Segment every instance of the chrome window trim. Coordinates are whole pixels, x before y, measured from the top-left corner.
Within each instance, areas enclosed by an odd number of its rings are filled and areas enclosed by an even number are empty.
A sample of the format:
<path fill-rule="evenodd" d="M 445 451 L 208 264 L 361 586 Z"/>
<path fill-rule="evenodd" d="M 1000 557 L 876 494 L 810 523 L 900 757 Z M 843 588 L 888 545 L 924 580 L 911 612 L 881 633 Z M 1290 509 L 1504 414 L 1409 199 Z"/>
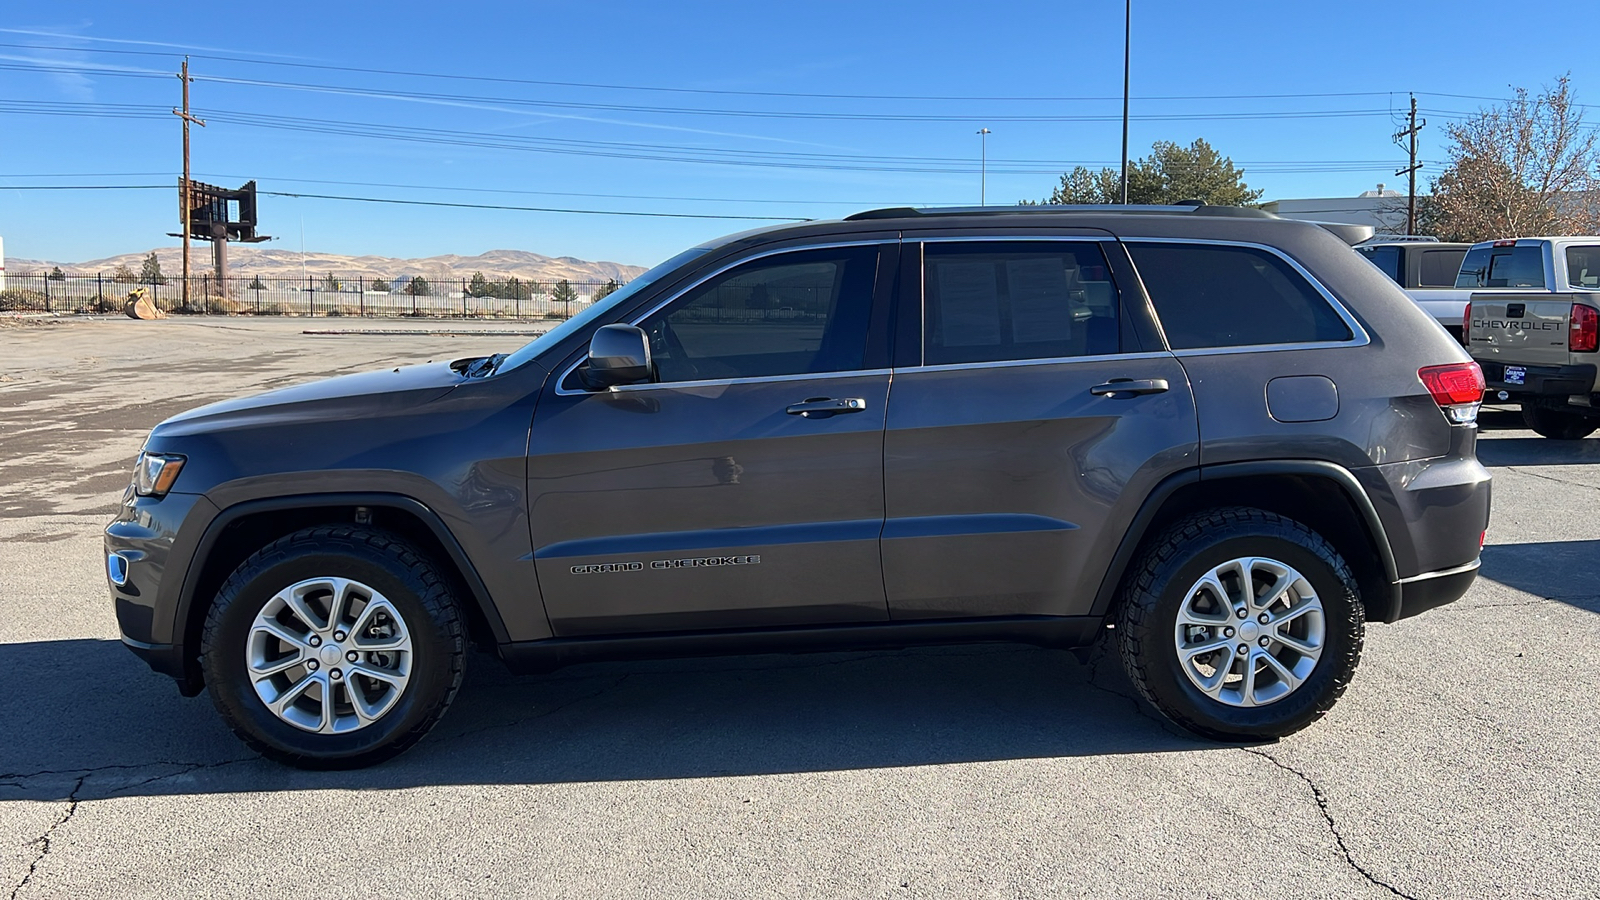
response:
<path fill-rule="evenodd" d="M 870 377 L 891 375 L 892 370 L 887 368 L 867 370 L 844 370 L 833 372 L 807 373 L 771 376 L 754 376 L 750 377 L 673 382 L 647 383 L 613 386 L 604 391 L 588 391 L 578 392 L 583 394 L 628 393 L 653 390 L 714 387 L 741 384 L 773 383 L 811 379 Z"/>
<path fill-rule="evenodd" d="M 794 245 L 768 249 L 741 257 L 718 268 L 681 289 L 625 323 L 635 326 L 663 308 L 680 299 L 700 286 L 732 269 L 753 261 L 784 253 L 866 246 L 881 246 L 901 241 L 879 238 L 877 239 Z M 717 379 L 688 382 L 670 382 L 615 386 L 610 391 L 656 387 L 707 386 L 809 378 L 838 375 L 837 371 L 776 376 L 755 376 L 747 378 Z M 581 357 L 563 371 L 557 380 L 555 394 L 559 396 L 578 396 L 607 393 L 605 391 L 571 390 L 564 387 L 565 382 L 584 361 L 585 357 Z M 869 374 L 888 373 L 888 369 L 866 371 L 853 368 L 842 372 Z"/>
<path fill-rule="evenodd" d="M 1341 300 L 1305 267 L 1279 248 L 1257 242 L 1186 238 L 1138 237 L 1125 237 L 1120 239 L 1124 245 L 1144 243 L 1159 243 L 1240 247 L 1265 251 L 1284 261 L 1303 277 L 1330 305 L 1351 331 L 1352 338 L 1340 341 L 1321 341 L 1272 344 L 1246 344 L 1171 350 L 1177 357 L 1202 356 L 1249 352 L 1267 352 L 1304 349 L 1366 346 L 1372 342 L 1370 336 Z M 1134 270 L 1138 271 L 1138 262 L 1134 259 Z M 1152 310 L 1160 322 L 1159 311 Z M 1133 247 L 1128 247 L 1131 259 Z"/>
<path fill-rule="evenodd" d="M 1077 234 L 1041 235 L 1037 234 L 1023 235 L 1000 235 L 992 234 L 965 236 L 947 236 L 921 237 L 909 234 L 902 238 L 904 243 L 987 242 L 1006 242 L 1010 243 L 1039 242 L 1057 243 L 1074 241 L 1081 242 L 1118 242 L 1120 238 L 1111 234 Z"/>
<path fill-rule="evenodd" d="M 1092 362 L 1151 359 L 1170 359 L 1173 355 L 1167 351 L 1139 351 L 1141 352 L 1007 360 L 898 367 L 892 370 L 893 374 L 912 374 L 973 369 L 1004 368 L 1027 366 L 1056 365 Z"/>

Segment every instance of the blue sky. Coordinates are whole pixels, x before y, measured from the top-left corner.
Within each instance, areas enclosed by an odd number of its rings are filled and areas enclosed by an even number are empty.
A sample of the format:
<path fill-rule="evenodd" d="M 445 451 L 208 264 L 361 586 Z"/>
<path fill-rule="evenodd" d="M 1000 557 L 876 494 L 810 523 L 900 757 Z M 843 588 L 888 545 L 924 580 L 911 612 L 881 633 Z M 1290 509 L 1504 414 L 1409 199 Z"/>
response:
<path fill-rule="evenodd" d="M 12 2 L 0 30 L 0 227 L 8 256 L 75 261 L 176 243 L 177 190 L 7 191 L 3 186 L 175 184 L 179 161 L 177 64 L 192 53 L 194 109 L 210 123 L 193 131 L 194 177 L 233 187 L 252 177 L 266 191 L 460 203 L 714 216 L 831 217 L 878 205 L 976 204 L 980 195 L 980 128 L 988 127 L 988 202 L 1043 198 L 1070 164 L 1115 165 L 1119 154 L 1123 5 L 1117 0 L 916 4 L 814 0 L 803 3 L 392 3 L 149 4 Z M 1381 182 L 1404 188 L 1393 172 L 1404 156 L 1390 140 L 1412 90 L 1428 119 L 1421 152 L 1435 174 L 1445 153 L 1443 125 L 1523 86 L 1536 88 L 1569 71 L 1580 100 L 1600 103 L 1600 62 L 1587 42 L 1557 40 L 1561 25 L 1592 19 L 1593 2 L 1348 4 L 1134 0 L 1131 153 L 1142 156 L 1154 140 L 1205 138 L 1241 165 L 1267 198 L 1352 196 Z M 648 266 L 702 239 L 761 223 L 733 218 L 661 218 L 432 207 L 271 196 L 262 198 L 262 230 L 284 247 L 322 252 L 417 256 L 511 248 Z M 1494 45 L 1520 27 L 1530 36 Z"/>

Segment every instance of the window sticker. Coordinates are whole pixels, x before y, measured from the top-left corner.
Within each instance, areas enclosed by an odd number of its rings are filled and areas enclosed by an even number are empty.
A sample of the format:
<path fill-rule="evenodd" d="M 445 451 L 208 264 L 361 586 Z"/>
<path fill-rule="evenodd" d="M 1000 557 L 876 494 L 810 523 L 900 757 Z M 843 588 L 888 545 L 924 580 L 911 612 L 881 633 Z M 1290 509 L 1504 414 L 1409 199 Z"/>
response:
<path fill-rule="evenodd" d="M 1068 341 L 1072 335 L 1072 310 L 1064 260 L 1060 257 L 1024 257 L 1005 261 L 1011 306 L 1013 339 L 1015 343 Z"/>
<path fill-rule="evenodd" d="M 963 346 L 996 345 L 1001 342 L 999 295 L 995 267 L 989 263 L 938 262 L 936 266 L 942 327 L 942 346 Z"/>

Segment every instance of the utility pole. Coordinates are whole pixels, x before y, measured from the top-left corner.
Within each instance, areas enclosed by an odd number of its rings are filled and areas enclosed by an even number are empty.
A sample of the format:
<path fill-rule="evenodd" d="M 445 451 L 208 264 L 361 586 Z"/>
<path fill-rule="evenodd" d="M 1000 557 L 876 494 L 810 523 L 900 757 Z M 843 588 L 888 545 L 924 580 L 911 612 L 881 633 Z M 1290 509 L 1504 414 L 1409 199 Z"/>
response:
<path fill-rule="evenodd" d="M 1397 144 L 1401 143 L 1402 138 L 1408 139 L 1408 151 L 1409 163 L 1407 167 L 1397 170 L 1396 175 L 1408 175 L 1408 213 L 1406 235 L 1414 234 L 1416 230 L 1416 173 L 1421 167 L 1417 160 L 1417 137 L 1422 127 L 1426 125 L 1426 120 L 1417 120 L 1417 103 L 1413 93 L 1410 98 L 1408 118 L 1408 128 L 1397 133 L 1392 137 Z"/>
<path fill-rule="evenodd" d="M 1129 108 L 1131 33 L 1131 0 L 1125 0 L 1125 34 L 1123 114 L 1122 119 L 1122 139 L 1120 197 L 1122 206 L 1129 203 L 1128 177 Z"/>
<path fill-rule="evenodd" d="M 188 70 L 188 57 L 185 57 L 179 76 L 182 82 L 182 109 L 173 108 L 173 113 L 182 119 L 182 180 L 180 186 L 180 196 L 182 207 L 182 294 L 184 309 L 190 309 L 190 220 L 192 208 L 190 193 L 190 141 L 189 134 L 191 122 L 204 127 L 206 123 L 190 114 L 189 86 L 192 82 Z"/>
<path fill-rule="evenodd" d="M 987 137 L 991 132 L 987 127 L 983 127 L 977 132 L 980 136 L 981 148 L 980 191 L 980 206 L 986 206 L 986 141 Z"/>

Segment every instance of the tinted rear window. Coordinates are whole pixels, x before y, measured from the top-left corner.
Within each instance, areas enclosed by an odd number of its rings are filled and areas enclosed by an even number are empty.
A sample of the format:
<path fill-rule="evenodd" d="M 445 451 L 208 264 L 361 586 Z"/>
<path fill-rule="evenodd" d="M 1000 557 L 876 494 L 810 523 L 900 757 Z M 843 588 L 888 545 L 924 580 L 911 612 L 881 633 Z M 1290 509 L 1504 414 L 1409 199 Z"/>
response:
<path fill-rule="evenodd" d="M 1566 255 L 1569 285 L 1590 290 L 1600 289 L 1600 246 L 1587 245 L 1567 247 Z"/>
<path fill-rule="evenodd" d="M 1453 287 L 1462 261 L 1466 253 L 1465 248 L 1451 248 L 1449 249 L 1431 249 L 1421 251 L 1419 282 L 1419 287 Z"/>
<path fill-rule="evenodd" d="M 1293 267 L 1275 254 L 1256 248 L 1220 245 L 1151 244 L 1129 243 L 1129 249 L 1173 349 L 1343 341 L 1353 338 L 1352 332 L 1320 292 Z"/>
<path fill-rule="evenodd" d="M 1400 270 L 1401 256 L 1399 248 L 1393 247 L 1373 247 L 1369 248 L 1358 248 L 1360 252 L 1370 261 L 1393 280 L 1402 285 L 1404 284 L 1403 274 Z"/>
<path fill-rule="evenodd" d="M 1461 265 L 1455 284 L 1456 288 L 1530 288 L 1541 289 L 1545 288 L 1542 247 L 1536 245 L 1505 247 L 1480 247 L 1469 250 Z"/>

